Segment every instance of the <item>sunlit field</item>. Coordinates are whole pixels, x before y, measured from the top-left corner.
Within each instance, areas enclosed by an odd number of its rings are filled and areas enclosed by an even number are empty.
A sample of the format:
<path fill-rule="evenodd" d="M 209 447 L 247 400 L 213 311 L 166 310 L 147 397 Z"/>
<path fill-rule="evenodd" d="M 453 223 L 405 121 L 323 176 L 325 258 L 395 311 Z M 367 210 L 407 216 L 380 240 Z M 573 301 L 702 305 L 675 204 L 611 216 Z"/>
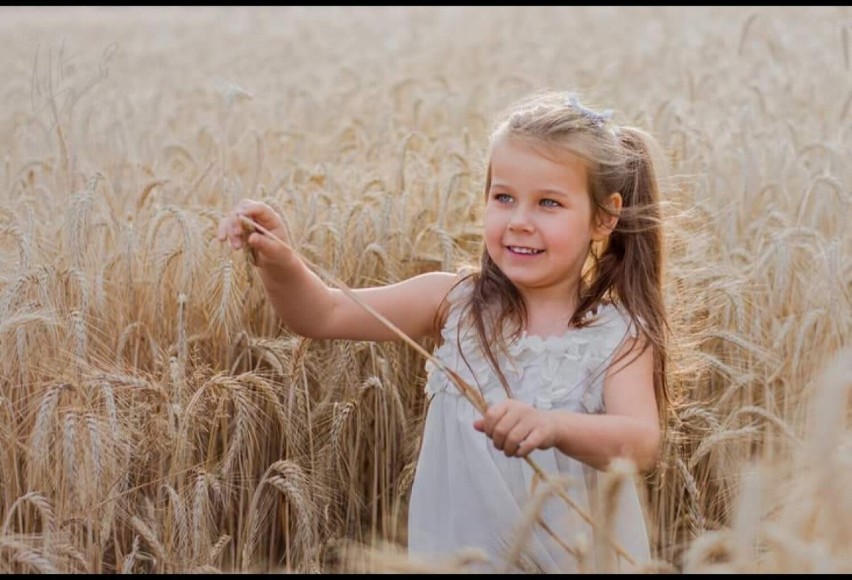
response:
<path fill-rule="evenodd" d="M 621 485 L 638 485 L 645 499 L 655 559 L 637 572 L 852 572 L 852 438 L 849 391 L 852 386 L 852 146 L 852 10 L 848 7 L 492 7 L 4 8 L 0 8 L 0 515 L 0 572 L 148 573 L 310 571 L 460 571 L 483 564 L 481 554 L 462 549 L 447 563 L 405 560 L 407 507 L 426 406 L 424 358 L 406 343 L 305 340 L 278 324 L 248 257 L 215 240 L 217 222 L 243 196 L 264 200 L 283 213 L 297 251 L 353 288 L 390 282 L 433 269 L 453 270 L 478 260 L 485 148 L 492 118 L 515 99 L 537 89 L 576 90 L 593 108 L 614 108 L 614 122 L 647 128 L 665 149 L 666 297 L 671 327 L 670 382 L 674 404 L 658 469 L 644 477 L 612 469 L 595 527 L 604 531 L 612 514 L 607 499 Z M 595 537 L 567 537 L 583 571 L 607 571 L 612 559 L 589 556 Z M 502 560 L 483 562 L 497 571 L 524 565 L 513 547 Z"/>

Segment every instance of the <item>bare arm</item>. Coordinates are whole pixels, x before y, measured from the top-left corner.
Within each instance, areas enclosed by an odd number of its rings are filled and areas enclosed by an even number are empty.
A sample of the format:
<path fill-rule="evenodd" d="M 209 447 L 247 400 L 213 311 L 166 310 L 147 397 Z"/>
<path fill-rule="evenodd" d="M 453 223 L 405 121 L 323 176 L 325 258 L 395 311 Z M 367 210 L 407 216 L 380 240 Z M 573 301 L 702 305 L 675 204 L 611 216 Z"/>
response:
<path fill-rule="evenodd" d="M 507 456 L 525 456 L 535 448 L 546 449 L 555 447 L 566 454 L 599 469 L 606 469 L 614 457 L 625 457 L 633 460 L 640 471 L 649 470 L 655 463 L 658 456 L 661 432 L 653 382 L 653 350 L 649 348 L 633 361 L 633 352 L 607 372 L 604 382 L 604 399 L 607 414 L 589 414 L 558 410 L 550 411 L 540 410 L 516 400 L 503 401 L 489 408 L 483 419 L 475 420 L 474 427 L 490 436 L 496 448 L 503 450 Z M 622 349 L 627 350 L 634 342 L 629 340 Z"/>
<path fill-rule="evenodd" d="M 278 276 L 273 272 L 261 270 L 261 275 L 271 302 L 279 318 L 293 331 L 305 337 L 380 341 L 400 338 L 364 308 L 338 289 L 329 287 L 303 264 L 287 276 Z M 435 337 L 440 330 L 435 325 L 435 315 L 441 301 L 449 291 L 456 278 L 454 274 L 443 272 L 429 272 L 391 285 L 353 290 L 358 299 L 378 312 L 407 335 L 416 340 L 428 336 Z"/>
<path fill-rule="evenodd" d="M 330 287 L 292 251 L 269 236 L 256 232 L 248 237 L 247 244 L 255 252 L 256 263 L 268 297 L 277 315 L 288 328 L 305 337 L 365 340 L 391 340 L 399 337 L 357 303 L 338 289 Z M 409 336 L 415 339 L 437 335 L 440 331 L 435 322 L 439 305 L 456 280 L 456 274 L 444 272 L 430 272 L 387 286 L 353 290 L 359 300 L 369 305 Z M 237 214 L 245 215 L 289 244 L 289 239 L 281 219 L 268 205 L 244 199 L 219 226 L 219 240 L 229 240 L 233 249 L 242 248 L 242 227 Z"/>
<path fill-rule="evenodd" d="M 631 353 L 608 372 L 604 384 L 604 399 L 606 414 L 587 414 L 553 410 L 557 424 L 555 446 L 563 452 L 599 469 L 606 469 L 612 459 L 625 456 L 635 462 L 639 470 L 644 471 L 653 467 L 657 460 L 661 433 L 653 381 L 653 348 L 647 348 L 644 353 L 634 360 L 635 353 Z M 627 349 L 635 342 L 631 340 L 622 348 Z"/>

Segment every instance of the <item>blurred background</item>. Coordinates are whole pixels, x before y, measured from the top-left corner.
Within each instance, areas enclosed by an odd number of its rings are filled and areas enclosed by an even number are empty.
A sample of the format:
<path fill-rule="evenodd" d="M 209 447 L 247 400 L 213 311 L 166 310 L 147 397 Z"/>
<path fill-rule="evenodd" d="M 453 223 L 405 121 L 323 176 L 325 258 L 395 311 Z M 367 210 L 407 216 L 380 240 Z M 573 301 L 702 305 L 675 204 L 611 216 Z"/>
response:
<path fill-rule="evenodd" d="M 385 283 L 433 269 L 451 270 L 478 259 L 485 146 L 493 117 L 517 98 L 540 88 L 575 91 L 593 108 L 614 108 L 614 122 L 647 128 L 666 150 L 666 299 L 672 326 L 671 386 L 676 405 L 660 467 L 641 481 L 657 560 L 641 572 L 850 572 L 852 458 L 848 392 L 852 377 L 852 251 L 850 186 L 852 13 L 848 7 L 4 7 L 0 8 L 0 343 L 0 568 L 4 572 L 152 572 L 410 570 L 398 552 L 405 547 L 406 511 L 424 413 L 423 358 L 403 343 L 310 341 L 278 325 L 250 263 L 214 240 L 217 221 L 243 196 L 265 200 L 283 213 L 299 251 L 353 287 Z M 470 555 L 439 569 L 465 571 Z"/>

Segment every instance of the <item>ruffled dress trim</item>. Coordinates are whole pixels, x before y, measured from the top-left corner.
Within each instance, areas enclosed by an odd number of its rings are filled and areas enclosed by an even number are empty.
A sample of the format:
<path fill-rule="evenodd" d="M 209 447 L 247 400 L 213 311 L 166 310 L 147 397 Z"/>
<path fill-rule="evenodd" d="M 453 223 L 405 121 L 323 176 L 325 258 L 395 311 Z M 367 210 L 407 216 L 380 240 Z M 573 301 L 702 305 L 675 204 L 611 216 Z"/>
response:
<path fill-rule="evenodd" d="M 538 336 L 521 336 L 507 345 L 511 359 L 507 360 L 495 349 L 501 369 L 509 382 L 513 397 L 541 409 L 570 408 L 591 413 L 604 413 L 603 394 L 603 381 L 608 363 L 612 360 L 624 340 L 637 334 L 630 318 L 613 304 L 602 304 L 597 310 L 597 315 L 587 314 L 595 321 L 582 328 L 572 328 L 561 334 L 543 338 Z M 474 388 L 478 386 L 489 404 L 505 398 L 505 391 L 482 351 L 472 328 L 460 329 L 460 308 L 472 289 L 472 281 L 467 280 L 454 288 L 448 297 L 450 308 L 442 334 L 443 343 L 432 353 Z M 457 387 L 430 360 L 425 366 L 427 374 L 426 392 L 430 397 L 439 393 L 449 393 L 462 396 Z"/>

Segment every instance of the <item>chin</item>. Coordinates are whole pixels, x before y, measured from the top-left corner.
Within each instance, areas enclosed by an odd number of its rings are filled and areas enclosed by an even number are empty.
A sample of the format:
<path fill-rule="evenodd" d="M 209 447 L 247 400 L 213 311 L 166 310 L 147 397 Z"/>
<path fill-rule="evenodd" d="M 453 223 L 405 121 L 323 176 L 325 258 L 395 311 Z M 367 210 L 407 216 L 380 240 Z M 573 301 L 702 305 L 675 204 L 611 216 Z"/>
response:
<path fill-rule="evenodd" d="M 518 287 L 534 287 L 538 284 L 538 280 L 534 278 L 529 276 L 519 275 L 514 275 L 510 272 L 502 270 L 507 279 L 513 284 Z"/>

